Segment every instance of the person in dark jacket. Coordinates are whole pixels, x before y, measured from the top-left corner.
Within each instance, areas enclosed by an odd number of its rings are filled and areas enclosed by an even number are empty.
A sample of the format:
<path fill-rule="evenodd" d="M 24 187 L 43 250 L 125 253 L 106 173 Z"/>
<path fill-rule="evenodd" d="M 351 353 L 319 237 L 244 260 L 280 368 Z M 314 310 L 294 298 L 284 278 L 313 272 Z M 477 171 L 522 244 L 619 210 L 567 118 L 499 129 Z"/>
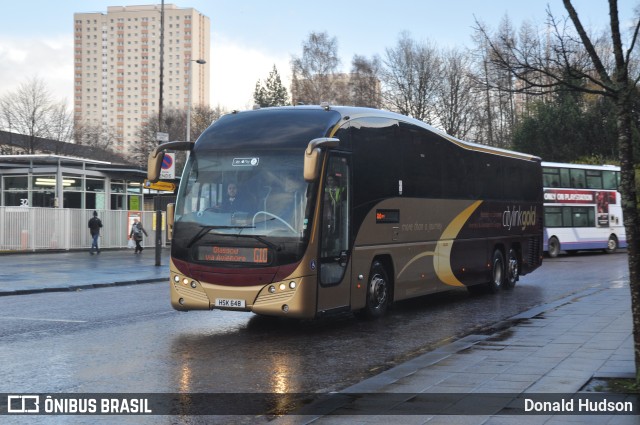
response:
<path fill-rule="evenodd" d="M 88 225 L 92 239 L 92 243 L 90 251 L 90 255 L 100 254 L 98 243 L 99 238 L 100 234 L 100 229 L 104 226 L 98 216 L 97 210 L 93 212 L 93 217 L 89 220 Z"/>
<path fill-rule="evenodd" d="M 238 188 L 236 183 L 229 183 L 227 189 L 227 194 L 223 198 L 220 208 L 220 211 L 229 213 L 240 212 L 248 212 L 253 211 L 252 203 L 249 198 L 238 192 Z"/>
<path fill-rule="evenodd" d="M 134 253 L 135 254 L 141 253 L 143 250 L 141 243 L 143 239 L 143 235 L 148 236 L 146 231 L 138 220 L 139 219 L 134 219 L 134 221 L 129 237 L 135 241 L 136 245 Z"/>

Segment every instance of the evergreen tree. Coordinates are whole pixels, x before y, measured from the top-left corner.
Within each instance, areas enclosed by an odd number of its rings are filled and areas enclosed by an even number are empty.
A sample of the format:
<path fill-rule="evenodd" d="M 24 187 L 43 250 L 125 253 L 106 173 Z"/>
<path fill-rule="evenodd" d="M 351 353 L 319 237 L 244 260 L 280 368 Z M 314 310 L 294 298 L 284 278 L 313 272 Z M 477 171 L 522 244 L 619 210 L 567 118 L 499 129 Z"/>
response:
<path fill-rule="evenodd" d="M 254 92 L 254 102 L 261 107 L 281 106 L 285 106 L 289 104 L 288 99 L 288 93 L 286 89 L 282 84 L 279 74 L 275 65 L 274 65 L 272 70 L 269 74 L 264 85 L 264 87 L 258 79 Z"/>
<path fill-rule="evenodd" d="M 590 101 L 585 100 L 586 96 L 576 92 L 561 92 L 551 102 L 540 100 L 534 102 L 529 106 L 528 115 L 520 120 L 514 128 L 513 137 L 513 149 L 534 154 L 546 161 L 565 162 L 575 162 L 579 159 L 584 162 L 590 158 L 596 159 L 600 162 L 616 163 L 618 153 L 617 146 L 614 110 L 610 100 L 606 98 L 597 98 Z"/>

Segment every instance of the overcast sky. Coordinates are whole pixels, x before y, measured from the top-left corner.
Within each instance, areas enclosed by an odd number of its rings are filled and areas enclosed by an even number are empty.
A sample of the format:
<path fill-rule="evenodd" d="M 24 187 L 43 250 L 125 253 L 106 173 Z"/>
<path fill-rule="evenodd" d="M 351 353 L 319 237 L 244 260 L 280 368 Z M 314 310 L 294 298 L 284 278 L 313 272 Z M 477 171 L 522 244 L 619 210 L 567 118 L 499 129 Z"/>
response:
<path fill-rule="evenodd" d="M 528 0 L 396 0 L 385 2 L 363 0 L 308 2 L 288 0 L 257 1 L 227 0 L 167 0 L 164 4 L 174 4 L 180 7 L 192 7 L 210 18 L 211 24 L 211 90 L 211 105 L 232 109 L 251 108 L 253 91 L 257 80 L 265 80 L 274 64 L 286 83 L 290 74 L 290 57 L 301 55 L 301 46 L 311 32 L 326 32 L 337 39 L 342 71 L 348 71 L 354 54 L 370 57 L 377 55 L 384 56 L 385 49 L 395 47 L 401 33 L 406 30 L 416 41 L 430 41 L 441 47 L 472 47 L 471 37 L 476 19 L 495 29 L 503 17 L 508 16 L 517 29 L 526 20 L 541 25 L 545 22 L 547 6 L 557 17 L 566 15 L 561 0 Z M 73 14 L 79 12 L 106 12 L 108 6 L 151 4 L 143 1 L 126 2 L 94 0 L 16 0 L 3 2 L 0 17 L 0 97 L 33 76 L 43 80 L 56 100 L 66 99 L 70 106 L 73 98 Z M 604 0 L 574 0 L 574 4 L 585 26 L 593 30 L 605 28 L 608 22 L 608 2 Z M 639 0 L 618 0 L 623 27 L 631 18 Z"/>

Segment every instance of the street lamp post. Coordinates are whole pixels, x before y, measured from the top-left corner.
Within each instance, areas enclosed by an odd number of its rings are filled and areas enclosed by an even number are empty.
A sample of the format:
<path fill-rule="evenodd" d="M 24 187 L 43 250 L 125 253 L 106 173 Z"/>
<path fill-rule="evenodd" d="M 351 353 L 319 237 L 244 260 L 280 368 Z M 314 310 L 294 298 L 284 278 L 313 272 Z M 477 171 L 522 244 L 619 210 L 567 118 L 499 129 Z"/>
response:
<path fill-rule="evenodd" d="M 192 96 L 192 62 L 195 62 L 200 65 L 206 64 L 206 61 L 203 59 L 191 60 L 190 58 L 189 62 L 188 71 L 188 100 L 186 130 L 186 141 L 189 142 L 191 141 L 190 133 L 191 129 L 191 118 Z"/>

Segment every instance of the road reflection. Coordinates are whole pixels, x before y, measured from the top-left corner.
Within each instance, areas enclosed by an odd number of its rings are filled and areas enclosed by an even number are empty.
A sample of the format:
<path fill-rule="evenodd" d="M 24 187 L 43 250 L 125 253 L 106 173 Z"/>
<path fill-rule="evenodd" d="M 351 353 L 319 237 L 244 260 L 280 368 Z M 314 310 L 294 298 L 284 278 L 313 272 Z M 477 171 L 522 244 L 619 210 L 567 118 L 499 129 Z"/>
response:
<path fill-rule="evenodd" d="M 568 260 L 549 262 L 535 273 L 523 277 L 513 290 L 490 294 L 472 295 L 462 288 L 396 303 L 388 315 L 378 320 L 364 320 L 349 314 L 312 321 L 262 317 L 253 314 L 223 311 L 193 312 L 177 315 L 170 340 L 168 361 L 170 381 L 167 386 L 178 388 L 183 392 L 296 394 L 337 391 L 421 354 L 469 334 L 491 332 L 494 325 L 535 306 L 556 299 L 585 286 L 609 280 L 604 278 L 618 273 L 615 268 L 585 267 L 584 259 L 574 257 L 569 264 Z M 276 405 L 275 410 L 288 407 Z"/>

